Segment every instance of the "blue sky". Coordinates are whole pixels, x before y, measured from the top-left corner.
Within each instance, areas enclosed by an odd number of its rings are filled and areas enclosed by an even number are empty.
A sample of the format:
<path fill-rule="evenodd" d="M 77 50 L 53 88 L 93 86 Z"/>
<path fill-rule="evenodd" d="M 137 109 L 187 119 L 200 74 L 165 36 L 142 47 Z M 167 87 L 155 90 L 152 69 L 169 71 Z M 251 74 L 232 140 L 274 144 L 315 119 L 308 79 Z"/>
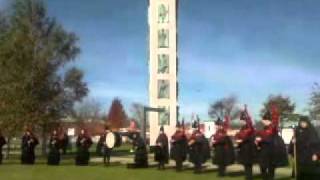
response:
<path fill-rule="evenodd" d="M 246 103 L 256 118 L 262 105 L 269 94 L 280 94 L 289 95 L 297 105 L 297 112 L 305 113 L 311 88 L 313 82 L 320 82 L 320 52 L 319 48 L 320 36 L 320 0 L 267 0 L 181 0 L 179 12 L 179 44 L 180 70 L 179 74 L 180 90 L 179 102 L 182 115 L 188 118 L 192 112 L 198 113 L 203 118 L 207 118 L 209 104 L 220 98 L 232 94 L 238 96 L 240 103 Z M 86 72 L 85 79 L 88 83 L 90 90 L 90 96 L 96 98 L 107 110 L 112 99 L 117 96 L 121 98 L 129 111 L 131 102 L 148 103 L 148 90 L 147 39 L 148 35 L 147 12 L 147 0 L 47 0 L 49 14 L 55 17 L 67 30 L 75 32 L 79 36 L 82 52 L 74 64 Z M 0 0 L 0 7 L 4 7 L 9 0 Z"/>

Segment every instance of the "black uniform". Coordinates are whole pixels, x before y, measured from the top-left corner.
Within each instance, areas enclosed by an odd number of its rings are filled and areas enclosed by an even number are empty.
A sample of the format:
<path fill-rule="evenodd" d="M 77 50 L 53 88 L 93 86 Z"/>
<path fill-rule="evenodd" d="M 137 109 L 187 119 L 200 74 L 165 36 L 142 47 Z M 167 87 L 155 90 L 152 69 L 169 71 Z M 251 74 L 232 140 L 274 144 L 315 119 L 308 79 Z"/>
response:
<path fill-rule="evenodd" d="M 97 149 L 99 146 L 100 151 L 102 151 L 103 159 L 103 161 L 105 165 L 109 165 L 110 161 L 111 154 L 112 150 L 112 148 L 108 148 L 106 145 L 106 139 L 107 133 L 103 133 L 105 134 L 101 135 L 97 146 L 98 146 Z"/>
<path fill-rule="evenodd" d="M 319 138 L 313 126 L 310 122 L 309 120 L 301 120 L 299 121 L 304 121 L 308 124 L 306 128 L 299 127 L 295 130 L 296 148 L 297 158 L 296 156 L 297 162 L 297 179 L 300 180 L 315 180 L 319 179 L 320 175 L 320 167 L 318 163 L 312 160 L 312 156 L 315 155 L 319 155 L 320 151 L 320 150 L 319 146 L 320 142 Z M 294 154 L 294 146 L 292 142 L 289 147 L 289 151 L 293 156 Z"/>
<path fill-rule="evenodd" d="M 170 153 L 171 159 L 175 160 L 176 162 L 176 169 L 177 171 L 181 171 L 182 169 L 183 163 L 186 159 L 187 155 L 188 144 L 187 143 L 187 139 L 184 132 L 181 130 L 177 130 L 171 139 L 171 146 Z"/>
<path fill-rule="evenodd" d="M 273 108 L 272 114 L 268 111 L 263 118 L 265 120 L 271 121 L 270 125 L 265 127 L 264 130 L 256 132 L 257 136 L 261 138 L 256 140 L 258 151 L 258 162 L 260 166 L 261 173 L 264 180 L 270 180 L 274 179 L 275 174 L 275 170 L 277 167 L 286 166 L 288 165 L 288 157 L 283 139 L 278 135 L 279 114 L 277 110 Z"/>
<path fill-rule="evenodd" d="M 146 144 L 142 138 L 141 138 L 140 134 L 137 133 L 133 135 L 133 140 L 134 158 L 134 163 L 132 164 L 128 164 L 128 168 L 147 168 L 148 166 L 148 154 Z"/>
<path fill-rule="evenodd" d="M 218 175 L 221 176 L 225 176 L 226 167 L 229 165 L 233 164 L 235 160 L 235 153 L 233 145 L 231 138 L 227 135 L 227 131 L 229 127 L 229 122 L 230 120 L 227 116 L 224 122 L 219 118 L 215 123 L 218 128 L 215 133 L 211 138 L 211 139 L 213 146 L 213 154 L 212 163 L 218 166 Z"/>
<path fill-rule="evenodd" d="M 24 164 L 34 164 L 35 160 L 35 148 L 37 144 L 38 146 L 38 139 L 31 134 L 26 134 L 22 137 L 22 141 L 21 150 L 22 150 L 21 157 L 21 163 Z"/>
<path fill-rule="evenodd" d="M 202 133 L 198 130 L 196 130 L 192 135 L 189 142 L 189 161 L 193 163 L 194 165 L 194 172 L 197 173 L 201 172 L 202 166 L 202 164 L 206 162 L 210 157 L 210 150 L 208 141 Z"/>
<path fill-rule="evenodd" d="M 254 136 L 255 130 L 253 127 L 252 121 L 247 111 L 247 109 L 241 113 L 241 115 L 240 120 L 244 121 L 245 125 L 241 127 L 240 131 L 236 134 L 235 138 L 238 143 L 237 150 L 237 160 L 239 163 L 243 165 L 245 172 L 246 180 L 251 180 L 253 179 L 253 175 L 252 168 L 255 161 L 256 149 L 254 141 Z"/>
<path fill-rule="evenodd" d="M 89 149 L 92 144 L 92 141 L 90 137 L 86 135 L 79 135 L 76 142 L 77 149 L 76 158 L 76 165 L 87 165 L 89 164 L 90 156 Z"/>
<path fill-rule="evenodd" d="M 61 146 L 61 142 L 58 136 L 59 135 L 54 134 L 50 137 L 49 144 L 49 151 L 47 163 L 49 165 L 59 165 L 60 161 L 60 151 L 59 151 Z"/>
<path fill-rule="evenodd" d="M 156 143 L 157 145 L 155 151 L 155 161 L 159 162 L 158 167 L 160 169 L 164 169 L 165 164 L 168 163 L 169 158 L 168 139 L 167 135 L 165 133 L 161 133 L 157 138 Z"/>
<path fill-rule="evenodd" d="M 0 134 L 0 164 L 2 164 L 3 156 L 2 152 L 2 148 L 6 143 L 6 141 L 4 137 Z"/>

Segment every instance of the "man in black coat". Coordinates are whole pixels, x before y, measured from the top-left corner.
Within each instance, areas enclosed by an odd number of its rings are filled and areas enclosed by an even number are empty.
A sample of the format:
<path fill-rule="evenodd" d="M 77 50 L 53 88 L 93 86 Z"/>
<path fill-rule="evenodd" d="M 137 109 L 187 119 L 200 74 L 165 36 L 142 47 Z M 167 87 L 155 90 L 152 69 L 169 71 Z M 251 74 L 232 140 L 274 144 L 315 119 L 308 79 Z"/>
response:
<path fill-rule="evenodd" d="M 160 132 L 159 136 L 158 136 L 156 141 L 155 156 L 155 161 L 159 162 L 158 167 L 159 171 L 161 169 L 165 169 L 165 164 L 168 163 L 169 157 L 168 140 L 168 138 L 164 131 L 164 129 L 161 125 Z"/>
<path fill-rule="evenodd" d="M 22 142 L 21 149 L 22 150 L 21 157 L 21 163 L 24 164 L 34 164 L 35 160 L 35 148 L 38 144 L 39 142 L 38 140 L 33 134 L 30 130 L 27 130 L 22 138 Z"/>
<path fill-rule="evenodd" d="M 3 157 L 2 150 L 3 146 L 6 144 L 6 141 L 3 135 L 2 134 L 0 130 L 0 164 L 2 164 Z"/>
<path fill-rule="evenodd" d="M 65 155 L 67 153 L 67 149 L 69 145 L 69 138 L 67 133 L 65 132 L 63 135 L 62 142 L 61 143 L 62 153 Z"/>
<path fill-rule="evenodd" d="M 296 153 L 297 179 L 302 180 L 306 179 L 309 180 L 315 180 L 319 179 L 320 175 L 319 168 L 320 167 L 318 162 L 319 158 L 318 156 L 320 153 L 320 140 L 316 131 L 314 127 L 309 120 L 308 117 L 304 116 L 300 118 L 299 124 L 295 131 L 295 136 L 292 141 L 289 147 L 289 151 L 294 157 L 294 142 L 296 145 Z"/>
<path fill-rule="evenodd" d="M 52 134 L 49 141 L 49 151 L 47 163 L 49 165 L 59 165 L 60 161 L 60 154 L 61 140 L 59 138 L 58 134 L 56 130 L 55 129 L 52 133 Z"/>

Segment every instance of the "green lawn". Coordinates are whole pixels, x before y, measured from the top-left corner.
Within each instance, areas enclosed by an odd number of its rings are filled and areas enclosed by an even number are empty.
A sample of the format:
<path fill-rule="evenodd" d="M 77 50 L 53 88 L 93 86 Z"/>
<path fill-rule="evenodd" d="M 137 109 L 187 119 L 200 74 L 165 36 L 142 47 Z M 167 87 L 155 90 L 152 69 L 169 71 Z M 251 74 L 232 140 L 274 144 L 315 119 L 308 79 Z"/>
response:
<path fill-rule="evenodd" d="M 73 161 L 70 159 L 63 161 L 61 166 L 50 167 L 46 165 L 44 160 L 38 160 L 36 165 L 30 166 L 19 164 L 18 160 L 7 162 L 0 166 L 0 180 L 105 180 L 109 179 L 116 180 L 162 180 L 166 179 L 170 180 L 175 179 L 189 180 L 194 179 L 201 180 L 218 179 L 214 170 L 211 170 L 202 174 L 193 174 L 193 170 L 189 169 L 178 173 L 174 171 L 174 169 L 170 168 L 164 171 L 160 171 L 155 168 L 141 169 L 128 169 L 123 165 L 112 165 L 108 167 L 104 167 L 101 163 L 97 164 L 91 163 L 91 165 L 86 167 L 78 167 L 73 165 Z M 239 170 L 230 172 L 228 176 L 222 179 L 229 180 L 233 180 L 244 179 L 244 177 L 238 173 L 242 170 L 240 168 Z M 277 172 L 277 179 L 289 179 L 290 169 L 279 169 Z M 262 179 L 257 177 L 254 179 Z"/>

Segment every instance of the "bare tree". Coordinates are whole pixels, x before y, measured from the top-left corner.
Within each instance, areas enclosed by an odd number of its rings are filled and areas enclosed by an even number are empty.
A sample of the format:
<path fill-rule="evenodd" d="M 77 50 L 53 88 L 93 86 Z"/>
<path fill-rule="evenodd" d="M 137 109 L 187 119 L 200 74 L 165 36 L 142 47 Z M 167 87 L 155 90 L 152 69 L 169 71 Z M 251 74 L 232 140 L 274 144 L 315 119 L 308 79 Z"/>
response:
<path fill-rule="evenodd" d="M 233 119 L 236 119 L 238 116 L 240 112 L 240 108 L 237 105 L 238 100 L 237 97 L 232 95 L 218 100 L 210 105 L 208 113 L 211 118 L 215 119 L 220 118 L 222 119 L 226 116 L 230 116 L 232 120 Z"/>
<path fill-rule="evenodd" d="M 74 106 L 74 117 L 80 121 L 95 120 L 100 120 L 101 114 L 101 104 L 95 99 L 91 97 L 84 99 L 82 102 L 78 103 Z"/>
<path fill-rule="evenodd" d="M 136 120 L 140 127 L 140 124 L 141 126 L 143 119 L 144 121 L 144 105 L 143 105 L 139 103 L 133 103 L 130 110 L 132 114 L 132 118 Z M 147 122 L 147 127 L 149 126 L 149 122 Z"/>
<path fill-rule="evenodd" d="M 314 85 L 313 85 L 310 99 L 309 106 L 309 111 L 312 118 L 312 119 L 316 119 L 319 120 L 320 118 L 320 85 L 318 83 L 314 83 Z"/>

